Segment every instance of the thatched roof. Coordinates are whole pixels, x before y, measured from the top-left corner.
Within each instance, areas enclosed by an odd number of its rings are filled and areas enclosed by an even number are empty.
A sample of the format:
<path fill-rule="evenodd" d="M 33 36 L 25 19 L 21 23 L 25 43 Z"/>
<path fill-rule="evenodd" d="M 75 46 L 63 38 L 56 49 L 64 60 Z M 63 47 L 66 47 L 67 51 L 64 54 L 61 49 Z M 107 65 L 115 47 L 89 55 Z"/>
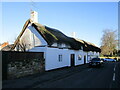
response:
<path fill-rule="evenodd" d="M 38 23 L 32 23 L 30 19 L 28 19 L 24 25 L 24 26 L 21 33 L 20 34 L 14 44 L 13 48 L 15 48 L 16 44 L 18 43 L 20 38 L 29 24 L 30 22 L 31 24 L 40 34 L 46 41 L 48 44 L 48 46 L 50 46 L 55 43 L 59 43 L 61 44 L 63 43 L 70 46 L 71 48 L 68 49 L 72 49 L 77 50 L 81 49 L 81 46 L 83 46 L 83 50 L 86 51 L 95 51 L 100 52 L 100 49 L 93 44 L 87 42 L 83 40 L 77 39 L 70 37 L 69 37 L 64 34 L 59 30 L 51 28 L 47 26 L 44 26 Z"/>
<path fill-rule="evenodd" d="M 32 26 L 34 26 L 43 37 L 47 42 L 50 47 L 53 43 L 63 43 L 72 47 L 68 49 L 72 49 L 77 50 L 81 49 L 81 45 L 84 45 L 80 42 L 78 42 L 73 38 L 67 36 L 58 30 L 56 29 L 51 28 L 47 26 L 42 26 L 42 25 L 37 23 L 33 23 Z"/>
<path fill-rule="evenodd" d="M 85 43 L 87 47 L 82 50 L 86 51 L 92 51 L 101 52 L 101 49 L 94 45 L 94 44 L 84 41 L 84 43 Z"/>
<path fill-rule="evenodd" d="M 80 39 L 75 39 L 78 41 L 84 44 L 83 46 L 83 50 L 86 51 L 92 51 L 101 52 L 101 49 L 93 44 L 93 43 L 88 42 Z"/>

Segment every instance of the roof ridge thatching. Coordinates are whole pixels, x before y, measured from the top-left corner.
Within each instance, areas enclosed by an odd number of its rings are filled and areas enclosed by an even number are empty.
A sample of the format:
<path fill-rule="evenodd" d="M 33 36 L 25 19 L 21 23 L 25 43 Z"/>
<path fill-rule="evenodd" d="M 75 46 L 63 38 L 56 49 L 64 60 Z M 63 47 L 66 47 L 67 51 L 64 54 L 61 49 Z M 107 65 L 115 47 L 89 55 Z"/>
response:
<path fill-rule="evenodd" d="M 67 36 L 59 30 L 55 29 L 45 26 L 47 30 L 48 30 L 52 33 L 58 38 L 58 42 L 61 42 L 62 44 L 62 42 L 70 45 L 71 46 L 71 50 L 72 49 L 78 50 L 82 48 L 81 47 L 82 43 L 75 40 L 74 38 Z"/>
<path fill-rule="evenodd" d="M 38 23 L 34 23 L 37 27 L 38 25 L 39 30 L 42 30 L 44 34 L 44 32 L 46 32 L 53 36 L 56 40 L 58 40 L 57 37 L 47 30 L 46 30 L 45 26 L 42 25 Z"/>

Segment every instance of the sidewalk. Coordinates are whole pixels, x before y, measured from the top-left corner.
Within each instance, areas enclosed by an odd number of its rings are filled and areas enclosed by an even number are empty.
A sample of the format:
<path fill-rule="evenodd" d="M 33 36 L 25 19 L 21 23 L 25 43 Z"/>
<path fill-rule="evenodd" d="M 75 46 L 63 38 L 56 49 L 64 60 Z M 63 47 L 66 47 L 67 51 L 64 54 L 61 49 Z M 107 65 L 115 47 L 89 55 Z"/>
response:
<path fill-rule="evenodd" d="M 77 72 L 79 72 L 85 69 L 86 68 L 88 68 L 88 65 L 86 64 L 84 65 L 82 65 L 73 67 L 69 67 L 58 69 L 45 72 L 36 74 L 29 76 L 23 77 L 18 79 L 10 80 L 3 81 L 2 84 L 3 85 L 2 88 L 32 88 L 38 85 L 50 82 L 63 78 L 67 77 Z"/>

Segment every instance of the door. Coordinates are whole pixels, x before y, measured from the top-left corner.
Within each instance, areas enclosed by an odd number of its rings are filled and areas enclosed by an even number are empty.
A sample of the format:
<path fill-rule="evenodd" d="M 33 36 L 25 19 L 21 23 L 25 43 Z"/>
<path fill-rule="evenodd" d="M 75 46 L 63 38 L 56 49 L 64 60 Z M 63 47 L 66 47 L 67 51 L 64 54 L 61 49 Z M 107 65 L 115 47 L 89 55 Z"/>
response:
<path fill-rule="evenodd" d="M 86 64 L 86 55 L 84 55 L 84 64 Z"/>
<path fill-rule="evenodd" d="M 71 54 L 71 66 L 74 66 L 75 64 L 75 54 Z"/>

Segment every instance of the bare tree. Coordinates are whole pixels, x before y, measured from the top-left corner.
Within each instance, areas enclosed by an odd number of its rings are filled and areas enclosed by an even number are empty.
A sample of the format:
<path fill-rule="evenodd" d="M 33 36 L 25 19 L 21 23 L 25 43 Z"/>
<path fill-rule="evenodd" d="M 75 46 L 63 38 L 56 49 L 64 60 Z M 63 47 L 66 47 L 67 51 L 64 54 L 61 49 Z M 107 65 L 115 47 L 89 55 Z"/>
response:
<path fill-rule="evenodd" d="M 113 55 L 113 53 L 116 49 L 117 44 L 116 39 L 117 35 L 116 37 L 116 31 L 112 31 L 112 30 L 107 29 L 103 31 L 103 35 L 101 39 L 101 54 L 104 55 Z"/>
<path fill-rule="evenodd" d="M 21 51 L 25 52 L 26 50 L 27 45 L 26 44 L 24 41 L 21 41 L 19 44 Z"/>
<path fill-rule="evenodd" d="M 27 51 L 29 43 L 27 39 L 24 37 L 23 38 L 22 37 L 18 43 L 18 51 L 23 51 L 23 52 Z"/>

